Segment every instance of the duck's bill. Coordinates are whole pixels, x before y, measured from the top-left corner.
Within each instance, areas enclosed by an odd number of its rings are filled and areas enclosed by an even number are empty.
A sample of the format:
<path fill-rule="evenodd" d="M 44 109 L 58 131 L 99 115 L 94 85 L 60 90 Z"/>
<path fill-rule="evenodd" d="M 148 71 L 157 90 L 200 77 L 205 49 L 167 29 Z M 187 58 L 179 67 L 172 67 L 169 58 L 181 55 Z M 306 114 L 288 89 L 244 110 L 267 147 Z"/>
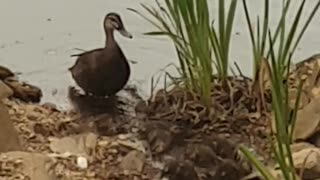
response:
<path fill-rule="evenodd" d="M 125 29 L 121 29 L 120 31 L 119 29 L 120 34 L 124 36 L 124 37 L 131 38 L 129 39 L 133 38 L 132 34 L 130 33 Z"/>

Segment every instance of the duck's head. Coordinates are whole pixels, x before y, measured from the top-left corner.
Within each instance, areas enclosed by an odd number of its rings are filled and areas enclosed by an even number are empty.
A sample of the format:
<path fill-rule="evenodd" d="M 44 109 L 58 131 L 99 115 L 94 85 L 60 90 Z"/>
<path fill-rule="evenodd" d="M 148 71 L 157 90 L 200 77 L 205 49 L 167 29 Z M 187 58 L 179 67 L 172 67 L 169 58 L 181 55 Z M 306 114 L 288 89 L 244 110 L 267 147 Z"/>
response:
<path fill-rule="evenodd" d="M 133 36 L 126 30 L 120 17 L 117 13 L 108 13 L 105 18 L 104 21 L 104 28 L 107 30 L 115 30 L 119 31 L 119 33 L 126 37 L 131 39 Z"/>

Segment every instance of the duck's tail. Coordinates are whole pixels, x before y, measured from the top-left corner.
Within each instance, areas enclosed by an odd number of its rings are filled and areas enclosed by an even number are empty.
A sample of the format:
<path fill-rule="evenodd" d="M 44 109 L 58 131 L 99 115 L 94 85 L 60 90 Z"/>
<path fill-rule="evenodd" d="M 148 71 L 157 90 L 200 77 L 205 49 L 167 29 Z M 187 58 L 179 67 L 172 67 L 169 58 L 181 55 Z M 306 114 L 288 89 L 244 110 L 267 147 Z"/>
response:
<path fill-rule="evenodd" d="M 80 54 L 75 54 L 69 56 L 71 57 L 78 57 L 82 55 L 84 53 L 78 53 Z"/>
<path fill-rule="evenodd" d="M 78 48 L 73 48 L 76 50 L 82 51 L 83 52 L 77 54 L 73 54 L 69 57 L 78 57 L 82 55 L 86 52 L 88 52 L 86 50 Z"/>

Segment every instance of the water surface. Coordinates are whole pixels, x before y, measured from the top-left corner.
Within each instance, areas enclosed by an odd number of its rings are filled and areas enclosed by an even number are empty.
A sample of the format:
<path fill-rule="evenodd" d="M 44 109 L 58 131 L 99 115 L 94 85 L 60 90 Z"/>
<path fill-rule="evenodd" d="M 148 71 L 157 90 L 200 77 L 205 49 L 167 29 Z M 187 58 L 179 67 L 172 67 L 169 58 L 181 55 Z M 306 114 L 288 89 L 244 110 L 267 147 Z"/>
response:
<path fill-rule="evenodd" d="M 148 0 L 77 0 L 57 0 L 53 1 L 47 0 L 30 0 L 26 1 L 16 0 L 0 0 L 0 21 L 1 25 L 0 32 L 0 64 L 10 67 L 14 71 L 21 72 L 20 78 L 38 86 L 42 88 L 45 96 L 43 101 L 58 103 L 60 106 L 69 104 L 66 97 L 67 87 L 74 84 L 74 83 L 67 69 L 75 62 L 75 58 L 70 58 L 71 54 L 80 52 L 73 48 L 79 48 L 87 50 L 103 46 L 105 41 L 102 26 L 102 21 L 106 13 L 113 11 L 117 12 L 121 15 L 127 29 L 134 35 L 134 39 L 130 40 L 116 34 L 116 38 L 125 53 L 127 58 L 139 62 L 131 65 L 132 71 L 130 83 L 139 84 L 139 87 L 147 96 L 150 89 L 150 80 L 153 75 L 170 63 L 176 63 L 177 59 L 172 44 L 165 38 L 159 38 L 144 36 L 143 33 L 147 31 L 153 30 L 153 27 L 138 16 L 127 10 L 126 8 L 132 8 L 141 10 L 140 3 L 149 3 L 153 4 L 155 2 Z M 231 59 L 238 62 L 244 74 L 251 76 L 252 72 L 251 53 L 250 45 L 241 3 L 240 2 L 233 34 Z M 317 15 L 304 38 L 294 59 L 298 61 L 317 52 L 320 44 L 320 38 L 317 38 L 320 21 L 319 15 Z M 262 12 L 261 6 L 261 2 L 254 0 L 248 0 L 249 4 L 255 17 L 257 12 Z M 273 0 L 271 9 L 273 17 L 276 17 L 281 7 L 280 1 Z M 217 11 L 216 0 L 212 0 L 211 9 Z M 312 1 L 308 1 L 307 9 L 311 9 Z M 271 24 L 276 24 L 275 18 L 273 18 Z"/>

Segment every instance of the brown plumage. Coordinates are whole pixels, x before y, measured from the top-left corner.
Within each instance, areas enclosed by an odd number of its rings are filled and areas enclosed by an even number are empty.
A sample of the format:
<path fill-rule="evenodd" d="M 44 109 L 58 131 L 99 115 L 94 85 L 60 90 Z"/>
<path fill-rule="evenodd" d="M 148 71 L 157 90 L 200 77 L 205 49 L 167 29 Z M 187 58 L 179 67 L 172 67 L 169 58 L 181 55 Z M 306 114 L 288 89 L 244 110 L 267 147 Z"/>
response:
<path fill-rule="evenodd" d="M 119 15 L 115 13 L 110 13 L 105 16 L 104 22 L 104 28 L 106 35 L 106 44 L 104 48 L 100 48 L 72 56 L 79 56 L 74 66 L 69 69 L 75 82 L 88 94 L 92 94 L 96 96 L 111 96 L 115 94 L 124 87 L 128 80 L 130 75 L 130 68 L 126 58 L 121 49 L 117 43 L 114 38 L 114 30 L 119 31 L 124 37 L 132 38 L 132 35 L 128 32 L 126 30 Z"/>
<path fill-rule="evenodd" d="M 184 161 L 170 160 L 165 166 L 164 170 L 161 175 L 162 178 L 165 177 L 170 180 L 199 180 L 199 178 L 196 171 L 194 166 L 192 162 L 185 160 L 187 161 Z"/>

